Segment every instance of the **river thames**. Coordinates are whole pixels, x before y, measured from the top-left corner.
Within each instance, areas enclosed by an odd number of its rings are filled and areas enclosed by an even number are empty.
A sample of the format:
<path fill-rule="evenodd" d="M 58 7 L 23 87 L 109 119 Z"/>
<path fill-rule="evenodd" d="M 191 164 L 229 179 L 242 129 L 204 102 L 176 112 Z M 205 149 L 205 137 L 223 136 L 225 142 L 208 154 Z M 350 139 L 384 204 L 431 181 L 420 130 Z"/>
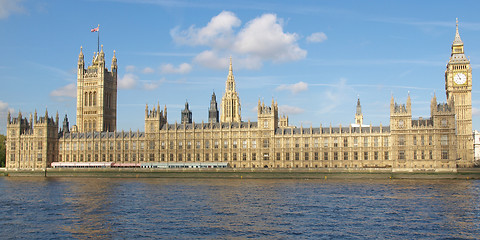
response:
<path fill-rule="evenodd" d="M 102 239 L 152 239 L 156 238 L 197 239 L 242 239 L 246 238 L 261 239 L 478 239 L 480 235 L 480 180 L 277 180 L 227 179 L 96 178 L 44 178 L 0 177 L 0 200 L 1 218 L 0 239 L 83 239 L 87 238 Z"/>

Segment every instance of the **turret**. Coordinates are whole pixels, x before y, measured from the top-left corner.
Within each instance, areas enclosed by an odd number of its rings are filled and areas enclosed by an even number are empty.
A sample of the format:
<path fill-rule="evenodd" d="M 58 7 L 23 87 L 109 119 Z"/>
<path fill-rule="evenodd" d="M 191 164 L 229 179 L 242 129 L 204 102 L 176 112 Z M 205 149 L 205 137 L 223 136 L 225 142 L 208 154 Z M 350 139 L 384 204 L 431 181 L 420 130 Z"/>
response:
<path fill-rule="evenodd" d="M 355 117 L 355 124 L 359 125 L 360 128 L 363 124 L 363 116 L 361 108 L 361 106 L 359 98 L 358 97 L 357 102 Z"/>
<path fill-rule="evenodd" d="M 114 49 L 113 54 L 112 61 L 111 70 L 112 72 L 116 72 L 118 67 L 117 64 L 117 62 L 116 53 Z"/>
<path fill-rule="evenodd" d="M 184 124 L 192 123 L 192 113 L 189 109 L 188 101 L 187 100 L 185 104 L 185 108 L 181 113 L 181 123 Z"/>
<path fill-rule="evenodd" d="M 62 132 L 65 133 L 69 133 L 69 123 L 68 118 L 66 113 L 63 121 L 63 125 Z"/>
<path fill-rule="evenodd" d="M 211 123 L 218 123 L 219 121 L 219 110 L 218 112 L 216 97 L 215 92 L 213 92 L 210 103 L 209 112 L 208 122 Z"/>

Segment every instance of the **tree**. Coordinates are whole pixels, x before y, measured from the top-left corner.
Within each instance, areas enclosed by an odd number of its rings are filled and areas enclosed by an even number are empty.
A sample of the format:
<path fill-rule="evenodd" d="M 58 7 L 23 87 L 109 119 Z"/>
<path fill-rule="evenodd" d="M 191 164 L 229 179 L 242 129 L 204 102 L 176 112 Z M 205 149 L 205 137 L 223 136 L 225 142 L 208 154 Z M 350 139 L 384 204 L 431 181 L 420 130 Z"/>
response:
<path fill-rule="evenodd" d="M 5 135 L 0 134 L 0 167 L 5 167 L 6 161 L 6 149 L 5 145 L 6 137 Z"/>

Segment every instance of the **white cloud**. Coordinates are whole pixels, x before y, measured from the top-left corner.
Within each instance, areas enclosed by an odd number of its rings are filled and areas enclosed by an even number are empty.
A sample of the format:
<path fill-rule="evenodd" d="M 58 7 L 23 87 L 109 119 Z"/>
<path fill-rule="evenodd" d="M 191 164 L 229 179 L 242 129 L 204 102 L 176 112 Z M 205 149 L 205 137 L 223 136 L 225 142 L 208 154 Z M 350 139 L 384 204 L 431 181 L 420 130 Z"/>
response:
<path fill-rule="evenodd" d="M 210 50 L 206 50 L 197 55 L 194 59 L 194 63 L 195 62 L 205 67 L 215 69 L 224 69 L 228 67 L 229 63 L 228 64 L 228 59 L 225 57 L 219 57 L 215 52 Z"/>
<path fill-rule="evenodd" d="M 150 90 L 149 91 L 157 89 L 161 84 L 162 83 L 166 80 L 164 79 L 157 81 L 150 81 L 146 82 L 143 84 L 143 88 L 146 90 Z"/>
<path fill-rule="evenodd" d="M 252 20 L 246 24 L 245 28 L 240 31 L 234 44 L 234 50 L 239 53 L 261 57 L 263 59 L 269 59 L 275 61 L 295 61 L 306 57 L 307 52 L 299 47 L 296 42 L 298 38 L 297 33 L 287 33 L 283 32 L 283 27 L 280 23 L 281 19 L 277 19 L 277 16 L 273 14 L 265 14 L 260 17 Z"/>
<path fill-rule="evenodd" d="M 315 32 L 317 33 L 312 33 L 311 35 L 306 38 L 307 42 L 317 43 L 318 42 L 322 42 L 328 39 L 327 38 L 327 37 L 325 33 L 321 32 Z"/>
<path fill-rule="evenodd" d="M 184 74 L 189 73 L 192 69 L 191 65 L 187 63 L 183 63 L 176 67 L 171 64 L 165 64 L 160 67 L 162 73 L 169 74 Z"/>
<path fill-rule="evenodd" d="M 472 116 L 480 116 L 480 109 L 478 108 L 472 107 Z"/>
<path fill-rule="evenodd" d="M 299 114 L 303 113 L 305 110 L 301 108 L 293 106 L 286 105 L 282 105 L 278 107 L 279 109 L 280 114 L 292 115 Z"/>
<path fill-rule="evenodd" d="M 4 102 L 0 100 L 0 112 L 3 112 L 8 110 L 8 103 Z"/>
<path fill-rule="evenodd" d="M 340 106 L 345 100 L 345 96 L 351 96 L 354 94 L 354 90 L 352 86 L 347 85 L 347 80 L 342 78 L 340 81 L 319 95 L 320 97 L 320 108 L 319 112 L 322 114 L 329 113 Z"/>
<path fill-rule="evenodd" d="M 125 68 L 127 72 L 131 72 L 135 71 L 136 67 L 132 65 L 127 65 Z"/>
<path fill-rule="evenodd" d="M 0 0 L 0 19 L 4 19 L 8 18 L 11 14 L 16 13 L 21 13 L 25 11 L 23 7 L 23 6 L 20 5 L 20 2 L 22 2 L 22 0 Z"/>
<path fill-rule="evenodd" d="M 76 84 L 74 83 L 72 83 L 54 90 L 50 92 L 50 96 L 55 97 L 67 97 L 76 98 L 77 92 Z"/>
<path fill-rule="evenodd" d="M 194 58 L 194 62 L 205 67 L 217 69 L 228 67 L 228 57 L 233 55 L 237 68 L 258 69 L 262 66 L 264 61 L 282 62 L 283 61 L 294 61 L 302 59 L 306 57 L 307 51 L 300 48 L 297 43 L 298 37 L 297 33 L 286 33 L 283 29 L 283 20 L 278 18 L 275 14 L 265 14 L 250 21 L 237 31 L 235 28 L 240 27 L 241 21 L 231 12 L 223 11 L 218 15 L 213 17 L 205 27 L 199 28 L 192 26 L 186 30 L 181 31 L 178 26 L 171 30 L 171 36 L 177 44 L 195 46 L 204 46 L 209 47 Z"/>
<path fill-rule="evenodd" d="M 118 80 L 118 88 L 121 89 L 132 89 L 136 86 L 138 81 L 138 77 L 136 75 L 129 73 L 128 73 Z"/>
<path fill-rule="evenodd" d="M 296 94 L 300 92 L 308 90 L 308 84 L 302 81 L 299 82 L 294 84 L 291 84 L 289 85 L 285 84 L 281 85 L 276 88 L 277 91 L 287 90 L 293 92 L 291 93 Z"/>
<path fill-rule="evenodd" d="M 153 69 L 149 67 L 145 67 L 142 71 L 142 73 L 147 74 L 149 74 L 154 73 L 154 69 Z"/>
<path fill-rule="evenodd" d="M 231 44 L 233 37 L 233 28 L 240 26 L 241 22 L 235 15 L 234 13 L 227 11 L 222 11 L 220 14 L 212 18 L 206 26 L 202 28 L 197 28 L 193 25 L 188 28 L 188 30 L 180 31 L 178 27 L 172 29 L 170 33 L 173 39 L 179 44 L 196 46 L 197 45 L 205 45 L 210 46 L 214 45 L 223 48 Z"/>

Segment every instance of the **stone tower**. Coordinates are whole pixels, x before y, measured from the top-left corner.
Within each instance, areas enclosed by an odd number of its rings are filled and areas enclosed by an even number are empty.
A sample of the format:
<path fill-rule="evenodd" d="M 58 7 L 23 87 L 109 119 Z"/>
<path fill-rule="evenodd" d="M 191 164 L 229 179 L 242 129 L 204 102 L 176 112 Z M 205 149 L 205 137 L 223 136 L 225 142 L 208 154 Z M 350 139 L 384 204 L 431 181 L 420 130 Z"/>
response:
<path fill-rule="evenodd" d="M 192 113 L 189 109 L 189 105 L 187 100 L 185 104 L 185 108 L 181 113 L 181 123 L 183 124 L 187 124 L 192 123 Z"/>
<path fill-rule="evenodd" d="M 92 65 L 85 68 L 84 56 L 81 48 L 78 60 L 77 87 L 77 127 L 79 132 L 88 132 L 92 131 L 103 132 L 112 132 L 116 130 L 116 116 L 117 94 L 117 61 L 114 50 L 110 72 L 106 67 L 105 60 L 105 56 L 102 45 L 101 51 L 93 54 Z"/>
<path fill-rule="evenodd" d="M 236 91 L 236 86 L 233 74 L 232 65 L 232 59 L 230 58 L 229 72 L 226 83 L 225 93 L 222 98 L 221 107 L 221 115 L 220 122 L 241 122 L 241 110 L 239 97 Z"/>
<path fill-rule="evenodd" d="M 357 124 L 361 127 L 363 123 L 363 116 L 362 112 L 359 98 L 358 97 L 357 102 L 355 118 L 355 124 Z"/>
<path fill-rule="evenodd" d="M 464 46 L 459 34 L 458 27 L 458 18 L 457 20 L 455 37 L 452 44 L 451 51 L 451 56 L 446 67 L 445 76 L 445 85 L 447 101 L 453 100 L 454 104 L 454 109 L 456 117 L 457 133 L 457 141 L 458 145 L 457 154 L 458 163 L 459 167 L 469 167 L 473 166 L 473 158 L 474 152 L 473 148 L 472 125 L 472 100 L 471 96 L 472 86 L 472 71 L 469 60 L 464 53 Z"/>
<path fill-rule="evenodd" d="M 216 97 L 215 92 L 213 92 L 210 104 L 208 120 L 209 123 L 218 123 L 219 121 L 219 110 L 218 112 Z"/>
<path fill-rule="evenodd" d="M 163 126 L 167 124 L 167 108 L 168 107 L 164 106 L 164 111 L 160 110 L 160 106 L 157 102 L 157 106 L 155 109 L 155 105 L 152 109 L 149 110 L 148 105 L 146 105 L 145 110 L 145 131 L 147 134 L 154 133 L 158 132 Z"/>

